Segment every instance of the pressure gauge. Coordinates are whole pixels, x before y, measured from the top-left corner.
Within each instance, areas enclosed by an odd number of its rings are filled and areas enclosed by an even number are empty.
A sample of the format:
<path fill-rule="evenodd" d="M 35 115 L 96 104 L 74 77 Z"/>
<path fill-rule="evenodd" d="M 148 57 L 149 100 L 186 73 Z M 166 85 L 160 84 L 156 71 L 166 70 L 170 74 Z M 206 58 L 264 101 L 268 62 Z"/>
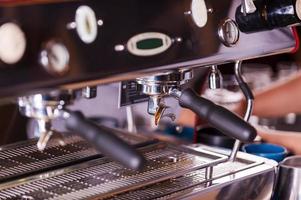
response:
<path fill-rule="evenodd" d="M 207 22 L 208 18 L 207 12 L 207 8 L 204 0 L 192 0 L 191 5 L 191 15 L 194 22 L 199 28 L 201 28 L 205 26 Z"/>
<path fill-rule="evenodd" d="M 221 41 L 225 46 L 230 47 L 234 46 L 238 41 L 239 39 L 239 30 L 237 25 L 236 22 L 231 19 L 225 19 L 221 24 L 218 29 L 218 34 Z"/>
<path fill-rule="evenodd" d="M 21 29 L 17 24 L 13 23 L 6 23 L 0 26 L 0 58 L 4 63 L 9 64 L 14 64 L 21 60 L 25 52 L 26 46 L 26 40 L 24 32 Z"/>

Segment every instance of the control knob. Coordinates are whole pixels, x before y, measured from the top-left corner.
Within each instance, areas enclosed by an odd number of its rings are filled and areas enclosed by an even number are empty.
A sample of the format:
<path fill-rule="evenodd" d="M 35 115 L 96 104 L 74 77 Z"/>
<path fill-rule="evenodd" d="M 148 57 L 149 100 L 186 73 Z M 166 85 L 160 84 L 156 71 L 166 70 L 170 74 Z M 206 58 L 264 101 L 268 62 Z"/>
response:
<path fill-rule="evenodd" d="M 69 67 L 70 55 L 68 50 L 63 43 L 52 40 L 48 42 L 47 42 L 40 54 L 40 63 L 44 68 L 47 72 L 53 75 L 62 75 L 66 74 L 69 70 Z"/>
<path fill-rule="evenodd" d="M 9 22 L 0 26 L 0 58 L 3 63 L 8 64 L 14 64 L 20 61 L 22 58 L 25 52 L 26 48 L 26 40 L 24 32 L 21 29 L 18 25 L 14 23 Z"/>

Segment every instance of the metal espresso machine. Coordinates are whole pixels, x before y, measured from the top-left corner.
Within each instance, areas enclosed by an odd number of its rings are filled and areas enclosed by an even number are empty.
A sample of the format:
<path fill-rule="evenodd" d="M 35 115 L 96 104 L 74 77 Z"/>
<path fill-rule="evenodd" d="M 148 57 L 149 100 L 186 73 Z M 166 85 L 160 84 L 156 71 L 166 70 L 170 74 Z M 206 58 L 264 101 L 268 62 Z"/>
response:
<path fill-rule="evenodd" d="M 41 138 L 0 147 L 0 200 L 20 199 L 25 200 L 48 199 L 227 199 L 270 199 L 274 188 L 277 163 L 258 157 L 238 152 L 239 142 L 252 142 L 256 136 L 256 130 L 247 122 L 252 110 L 253 95 L 241 75 L 241 68 L 243 60 L 294 51 L 297 45 L 295 33 L 290 26 L 300 23 L 300 0 L 175 0 L 102 0 L 39 0 L 17 1 L 0 1 L 0 95 L 1 103 L 14 102 L 19 105 L 19 109 L 22 114 L 36 121 L 36 128 Z M 168 106 L 163 99 L 167 97 L 174 97 L 181 107 L 188 108 L 225 134 L 237 139 L 232 153 L 224 152 L 214 148 L 197 145 L 176 145 L 150 138 L 140 134 L 132 135 L 123 131 L 95 124 L 89 120 L 79 111 L 67 109 L 77 98 L 91 99 L 97 96 L 96 85 L 129 80 L 135 81 L 137 94 L 149 97 L 148 107 L 144 111 L 154 116 L 155 123 L 159 123 Z M 200 67 L 210 67 L 210 88 L 220 88 L 222 81 L 217 65 L 232 62 L 235 66 L 236 77 L 248 103 L 244 119 L 200 96 L 190 88 L 183 89 L 182 85 L 193 79 L 193 70 Z M 59 133 L 52 125 L 54 120 L 60 121 L 66 129 L 65 133 Z"/>

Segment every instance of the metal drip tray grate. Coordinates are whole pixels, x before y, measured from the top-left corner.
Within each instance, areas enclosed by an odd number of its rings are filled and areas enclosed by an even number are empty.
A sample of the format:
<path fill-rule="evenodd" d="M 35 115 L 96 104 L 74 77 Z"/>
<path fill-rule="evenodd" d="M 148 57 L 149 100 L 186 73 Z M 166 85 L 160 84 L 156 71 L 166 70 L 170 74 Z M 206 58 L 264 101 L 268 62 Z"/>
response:
<path fill-rule="evenodd" d="M 95 158 L 100 156 L 94 148 L 87 142 L 81 138 L 77 136 L 69 136 L 64 139 L 65 145 L 62 147 L 56 139 L 51 140 L 48 145 L 46 149 L 42 152 L 37 149 L 36 144 L 37 140 L 33 140 L 16 144 L 3 147 L 0 152 L 0 183 L 14 178 L 38 172 L 45 171 L 48 169 L 56 168 L 72 164 L 95 157 Z M 137 145 L 145 143 L 150 139 L 143 137 L 138 137 L 124 134 L 119 136 L 129 143 L 133 145 Z"/>
<path fill-rule="evenodd" d="M 16 181 L 0 185 L 0 199 L 18 199 L 22 198 L 39 199 L 70 199 L 105 198 L 152 184 L 162 181 L 181 176 L 187 173 L 223 162 L 228 158 L 212 153 L 204 152 L 200 152 L 196 155 L 190 150 L 183 151 L 183 149 L 160 143 L 140 149 L 147 159 L 148 163 L 144 170 L 139 172 L 126 169 L 106 158 L 101 158 L 60 170 L 34 177 L 29 178 L 20 182 Z"/>
<path fill-rule="evenodd" d="M 251 163 L 237 162 L 228 162 L 215 166 L 211 169 L 209 168 L 203 169 L 192 172 L 179 177 L 167 180 L 157 183 L 141 188 L 104 199 L 117 200 L 137 200 L 144 199 L 142 200 L 159 199 L 172 199 L 177 196 L 181 193 L 185 193 L 185 189 L 191 191 L 196 187 L 201 187 L 205 188 L 211 185 L 210 181 L 217 178 L 222 177 L 246 168 L 251 165 L 255 166 Z M 213 170 L 209 173 L 212 173 L 212 177 L 208 177 L 208 171 Z"/>

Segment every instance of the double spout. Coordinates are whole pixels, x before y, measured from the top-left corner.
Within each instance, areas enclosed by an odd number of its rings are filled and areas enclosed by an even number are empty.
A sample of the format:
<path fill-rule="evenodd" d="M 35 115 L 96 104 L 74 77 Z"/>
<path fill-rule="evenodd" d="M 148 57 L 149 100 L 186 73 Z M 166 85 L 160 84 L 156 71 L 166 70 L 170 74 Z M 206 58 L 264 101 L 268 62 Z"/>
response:
<path fill-rule="evenodd" d="M 73 91 L 59 91 L 49 94 L 40 94 L 19 98 L 19 107 L 22 114 L 33 119 L 37 120 L 38 128 L 41 133 L 41 137 L 38 143 L 38 148 L 43 150 L 54 131 L 51 126 L 52 120 L 60 120 L 68 132 L 78 134 L 92 144 L 98 151 L 107 156 L 120 163 L 126 167 L 131 169 L 138 170 L 143 168 L 146 162 L 143 156 L 138 151 L 115 135 L 114 130 L 103 126 L 97 125 L 88 119 L 79 111 L 71 111 L 66 109 L 66 106 L 72 103 L 76 95 Z M 84 97 L 91 97 L 96 95 L 89 95 L 85 93 Z M 92 88 L 91 92 L 96 93 Z M 84 89 L 87 93 L 87 88 Z"/>

